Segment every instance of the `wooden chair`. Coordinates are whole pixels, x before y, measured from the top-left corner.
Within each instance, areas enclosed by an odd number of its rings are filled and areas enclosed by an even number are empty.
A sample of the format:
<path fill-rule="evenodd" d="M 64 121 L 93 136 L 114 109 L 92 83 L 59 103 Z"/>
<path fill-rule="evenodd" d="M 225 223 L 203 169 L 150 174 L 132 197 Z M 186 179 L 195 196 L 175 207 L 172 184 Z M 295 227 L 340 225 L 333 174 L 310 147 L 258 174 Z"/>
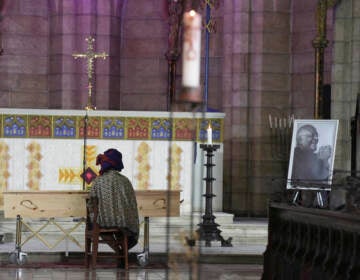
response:
<path fill-rule="evenodd" d="M 89 268 L 90 260 L 91 259 L 92 268 L 96 268 L 98 258 L 116 258 L 118 265 L 122 259 L 123 261 L 125 269 L 128 269 L 128 241 L 127 230 L 115 227 L 113 228 L 101 228 L 97 222 L 98 212 L 99 212 L 98 205 L 98 198 L 87 198 L 86 201 L 87 212 L 85 234 L 85 266 Z M 120 236 L 119 240 L 114 239 L 110 245 L 106 241 L 101 238 L 102 233 L 112 234 L 113 235 Z M 105 243 L 109 245 L 114 251 L 114 253 L 110 252 L 108 253 L 102 252 L 98 252 L 99 243 Z M 119 248 L 119 249 L 115 250 L 113 248 Z M 119 246 L 121 247 L 121 251 L 119 247 Z"/>

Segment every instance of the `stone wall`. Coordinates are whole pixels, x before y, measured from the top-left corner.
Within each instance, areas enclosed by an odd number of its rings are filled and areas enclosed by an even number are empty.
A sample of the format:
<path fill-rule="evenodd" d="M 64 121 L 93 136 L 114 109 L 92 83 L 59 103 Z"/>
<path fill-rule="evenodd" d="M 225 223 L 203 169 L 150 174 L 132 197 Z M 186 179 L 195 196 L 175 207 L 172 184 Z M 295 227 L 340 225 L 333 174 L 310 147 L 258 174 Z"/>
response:
<path fill-rule="evenodd" d="M 40 0 L 35 8 L 32 1 L 6 1 L 3 8 L 1 26 L 3 54 L 0 59 L 0 107 L 26 107 L 46 108 L 49 106 L 48 83 L 47 77 L 48 67 L 48 25 L 46 4 L 47 0 Z"/>
<path fill-rule="evenodd" d="M 0 62 L 0 107 L 81 109 L 85 107 L 88 95 L 87 82 L 86 61 L 82 59 L 74 60 L 72 53 L 85 53 L 87 46 L 85 38 L 90 35 L 95 38 L 94 51 L 108 53 L 110 57 L 103 61 L 96 60 L 94 74 L 93 103 L 100 109 L 143 110 L 166 110 L 167 70 L 167 62 L 165 56 L 167 45 L 167 10 L 155 0 L 139 1 L 142 2 L 113 0 L 109 1 L 52 1 L 40 0 L 34 5 L 33 1 L 14 0 L 5 2 L 2 25 L 2 32 L 4 52 Z"/>
<path fill-rule="evenodd" d="M 87 95 L 88 91 L 87 87 L 88 79 L 86 72 L 87 68 L 87 63 L 86 59 L 80 58 L 76 60 L 72 57 L 72 53 L 85 53 L 87 49 L 87 43 L 85 40 L 88 36 L 92 36 L 95 40 L 94 45 L 94 51 L 98 53 L 105 52 L 110 55 L 105 61 L 100 58 L 96 59 L 94 69 L 93 97 L 92 102 L 100 109 L 117 109 L 120 105 L 119 91 L 120 85 L 119 79 L 120 75 L 120 54 L 122 21 L 121 18 L 122 8 L 121 1 L 50 1 L 47 7 L 48 11 L 49 33 L 49 69 L 48 73 L 49 85 L 49 108 L 60 108 L 79 109 L 87 103 Z"/>

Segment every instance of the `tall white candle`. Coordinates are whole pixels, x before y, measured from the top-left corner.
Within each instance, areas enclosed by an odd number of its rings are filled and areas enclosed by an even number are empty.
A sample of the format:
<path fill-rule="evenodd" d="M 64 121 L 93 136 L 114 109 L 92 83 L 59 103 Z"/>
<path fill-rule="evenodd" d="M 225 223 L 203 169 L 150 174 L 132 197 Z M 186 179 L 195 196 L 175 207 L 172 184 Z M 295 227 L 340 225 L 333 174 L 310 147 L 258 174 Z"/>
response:
<path fill-rule="evenodd" d="M 212 129 L 210 123 L 209 124 L 209 125 L 207 129 L 207 143 L 208 145 L 212 145 Z"/>
<path fill-rule="evenodd" d="M 183 21 L 184 34 L 183 39 L 182 62 L 182 87 L 192 87 L 196 88 L 200 86 L 200 65 L 201 43 L 201 15 L 197 13 L 193 10 L 190 11 L 185 13 L 184 12 Z"/>

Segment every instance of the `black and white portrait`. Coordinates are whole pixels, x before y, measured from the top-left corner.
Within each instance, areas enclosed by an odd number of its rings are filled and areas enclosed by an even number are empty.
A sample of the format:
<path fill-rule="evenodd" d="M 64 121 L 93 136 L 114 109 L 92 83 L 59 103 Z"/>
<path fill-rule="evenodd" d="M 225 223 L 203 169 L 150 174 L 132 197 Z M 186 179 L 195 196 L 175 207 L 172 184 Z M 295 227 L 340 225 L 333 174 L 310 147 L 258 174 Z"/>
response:
<path fill-rule="evenodd" d="M 338 124 L 338 120 L 295 120 L 293 129 L 291 149 L 288 174 L 288 178 L 287 189 L 309 189 L 316 190 L 321 189 L 326 190 L 330 190 L 333 171 Z"/>

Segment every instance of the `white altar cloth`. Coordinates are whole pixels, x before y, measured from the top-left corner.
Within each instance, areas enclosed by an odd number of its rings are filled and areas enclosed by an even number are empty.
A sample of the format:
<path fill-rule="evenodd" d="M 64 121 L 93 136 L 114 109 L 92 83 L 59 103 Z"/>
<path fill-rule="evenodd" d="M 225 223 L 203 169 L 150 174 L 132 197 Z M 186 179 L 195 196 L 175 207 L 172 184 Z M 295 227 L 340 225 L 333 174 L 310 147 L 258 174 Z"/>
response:
<path fill-rule="evenodd" d="M 4 159 L 0 164 L 0 191 L 31 190 L 79 190 L 90 187 L 91 183 L 84 183 L 83 178 L 90 168 L 90 174 L 97 173 L 98 168 L 95 164 L 96 155 L 110 148 L 116 148 L 123 153 L 124 170 L 121 172 L 129 178 L 137 190 L 156 189 L 181 189 L 181 201 L 180 212 L 199 211 L 204 207 L 205 180 L 204 153 L 198 146 L 206 141 L 206 129 L 209 121 L 213 127 L 213 144 L 220 144 L 220 149 L 215 152 L 213 173 L 215 180 L 213 184 L 213 211 L 222 211 L 223 155 L 223 113 L 190 113 L 111 111 L 57 110 L 13 109 L 0 109 L 1 132 L 0 137 L 0 156 Z M 84 123 L 88 132 L 84 138 Z M 189 133 L 195 127 L 195 134 Z"/>

